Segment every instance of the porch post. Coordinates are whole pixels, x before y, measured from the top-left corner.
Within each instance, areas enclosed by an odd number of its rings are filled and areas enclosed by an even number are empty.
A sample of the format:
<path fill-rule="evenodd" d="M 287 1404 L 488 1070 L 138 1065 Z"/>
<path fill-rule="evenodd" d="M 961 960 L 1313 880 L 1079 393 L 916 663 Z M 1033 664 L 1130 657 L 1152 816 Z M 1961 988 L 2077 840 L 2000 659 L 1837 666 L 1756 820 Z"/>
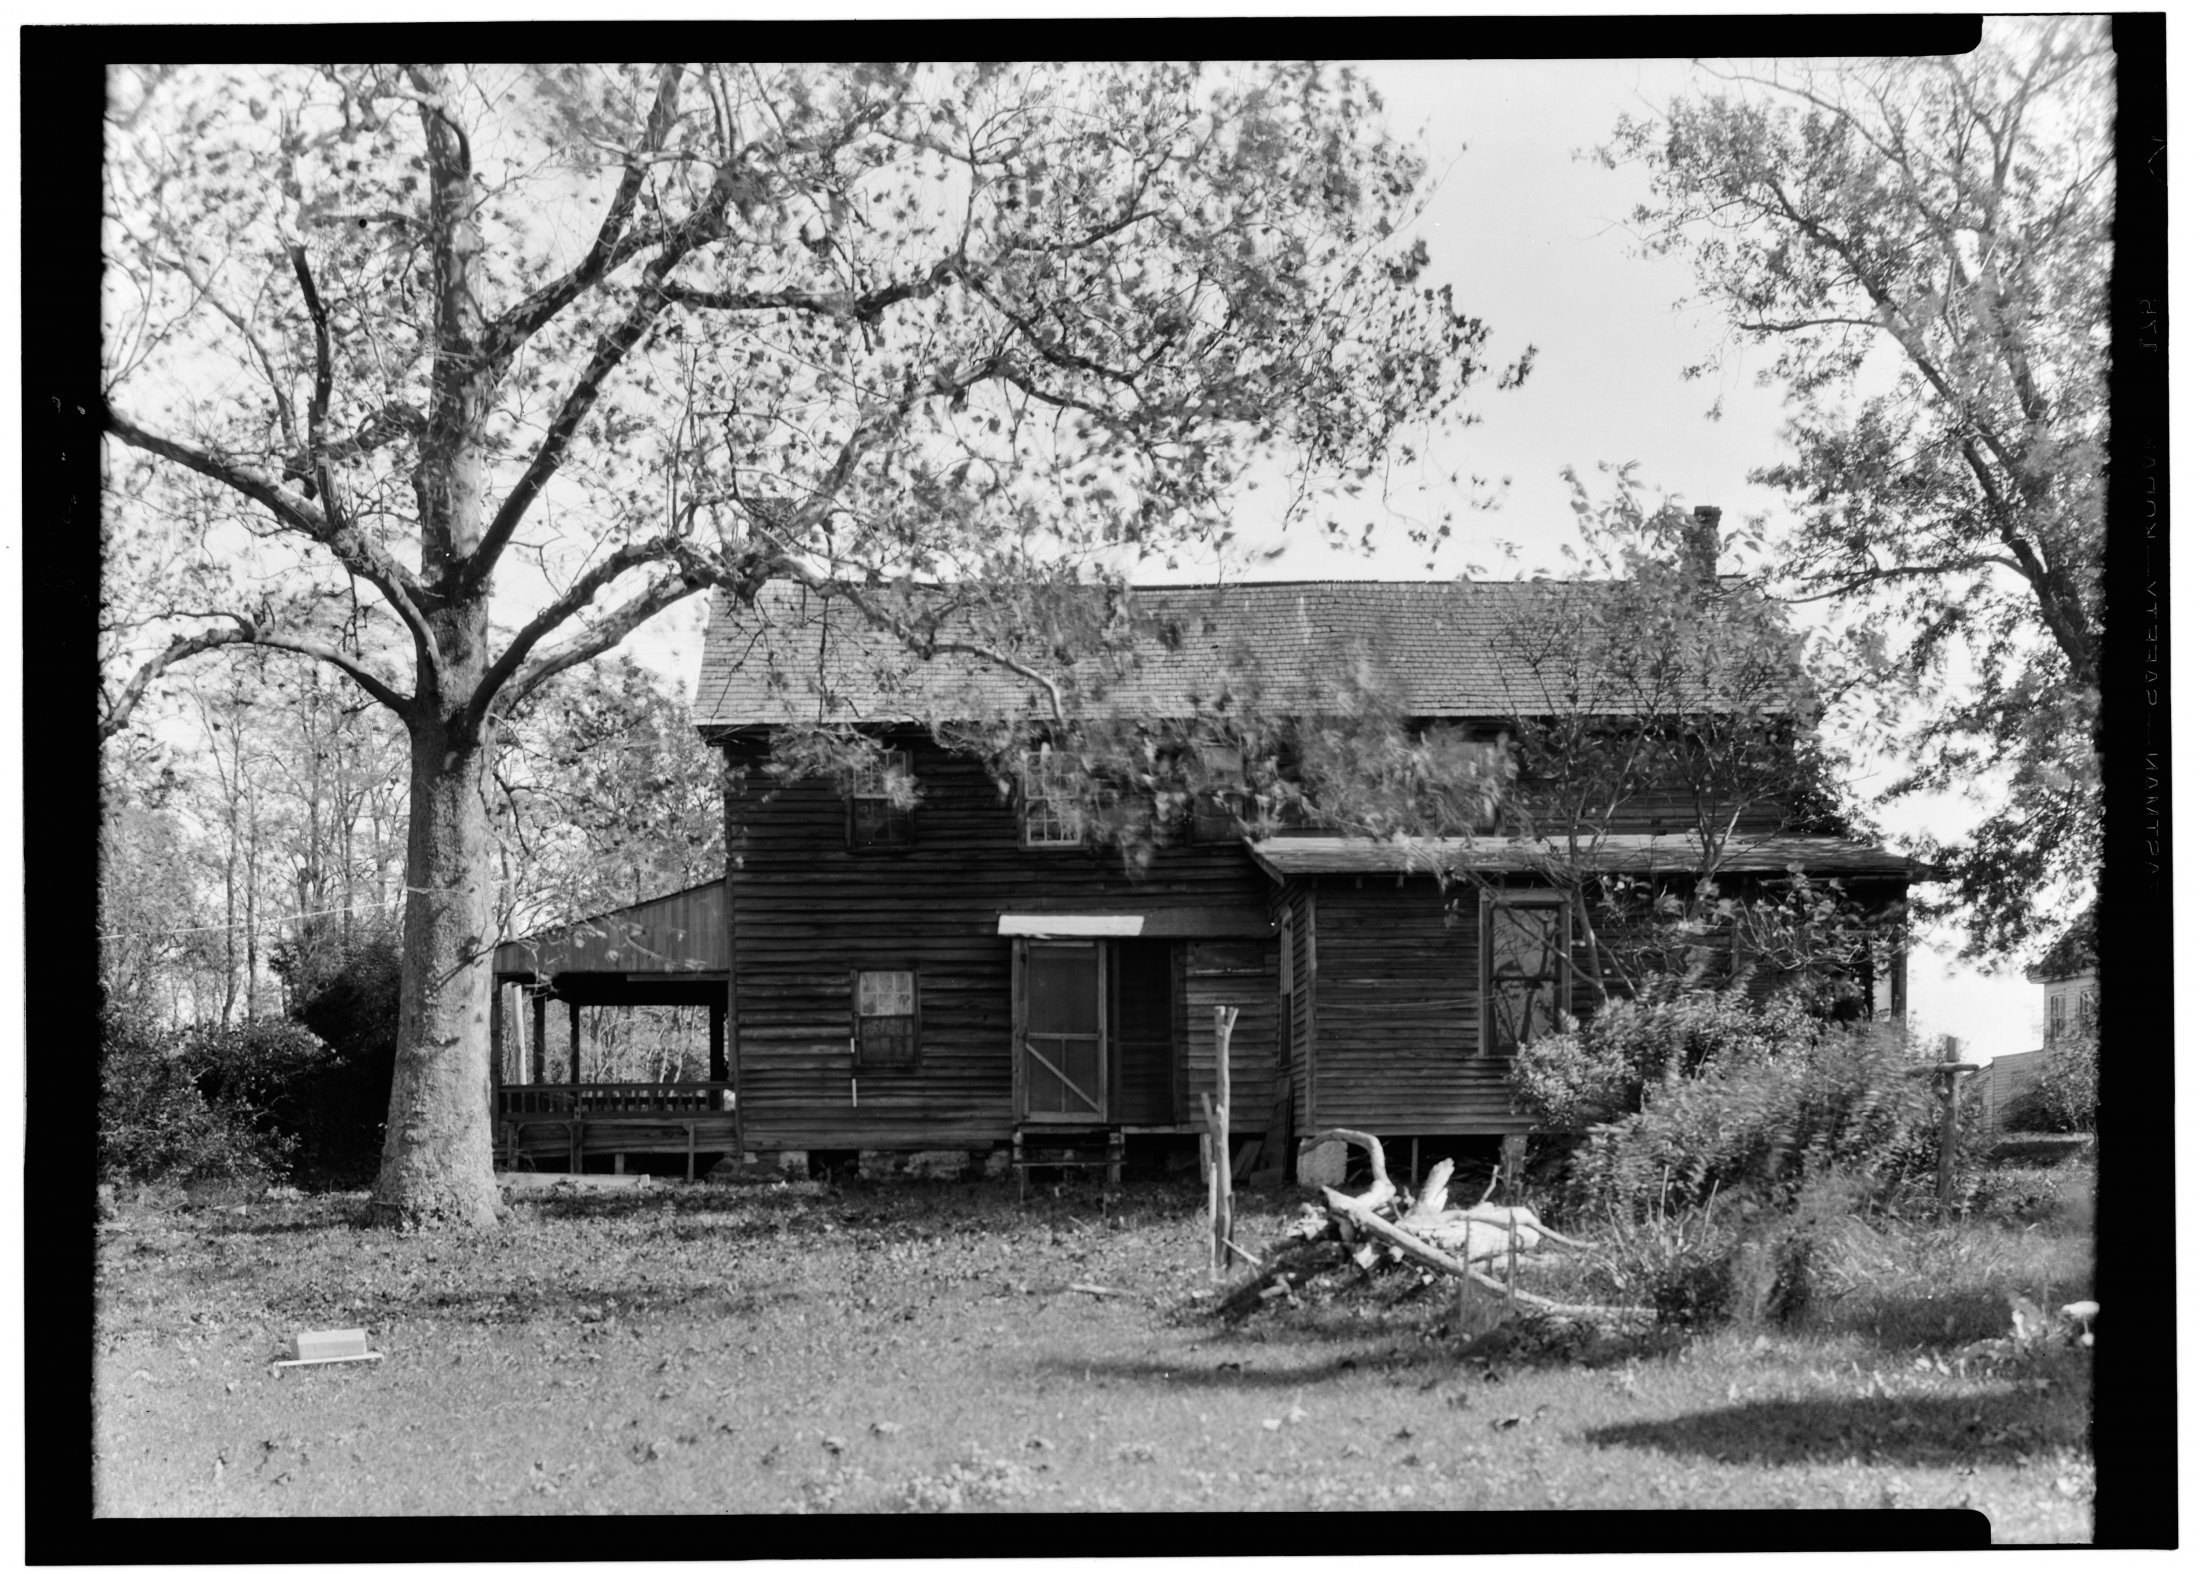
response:
<path fill-rule="evenodd" d="M 532 1013 L 532 1033 L 530 1083 L 537 1085 L 547 1082 L 546 1066 L 546 993 L 539 989 L 530 990 Z"/>
<path fill-rule="evenodd" d="M 500 1119 L 502 1111 L 501 1093 L 505 1079 L 505 1050 L 503 1024 L 505 987 L 502 981 L 493 979 L 489 1005 L 490 1011 L 491 1110 L 493 1122 Z"/>
<path fill-rule="evenodd" d="M 725 1043 L 726 1006 L 723 1000 L 713 1000 L 708 1008 L 709 1053 L 707 1079 L 714 1082 L 729 1081 Z"/>
<path fill-rule="evenodd" d="M 580 1006 L 579 1000 L 568 1000 L 570 1083 L 577 1087 L 581 1081 Z"/>

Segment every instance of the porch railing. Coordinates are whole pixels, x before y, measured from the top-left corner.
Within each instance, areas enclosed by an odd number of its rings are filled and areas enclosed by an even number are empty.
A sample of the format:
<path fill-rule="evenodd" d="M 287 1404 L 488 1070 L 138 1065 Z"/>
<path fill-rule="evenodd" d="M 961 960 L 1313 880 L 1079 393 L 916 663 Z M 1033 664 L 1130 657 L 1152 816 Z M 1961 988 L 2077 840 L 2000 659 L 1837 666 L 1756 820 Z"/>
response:
<path fill-rule="evenodd" d="M 507 1085 L 500 1090 L 499 1114 L 503 1117 L 589 1118 L 607 1116 L 730 1112 L 735 1102 L 730 1082 L 648 1082 Z"/>

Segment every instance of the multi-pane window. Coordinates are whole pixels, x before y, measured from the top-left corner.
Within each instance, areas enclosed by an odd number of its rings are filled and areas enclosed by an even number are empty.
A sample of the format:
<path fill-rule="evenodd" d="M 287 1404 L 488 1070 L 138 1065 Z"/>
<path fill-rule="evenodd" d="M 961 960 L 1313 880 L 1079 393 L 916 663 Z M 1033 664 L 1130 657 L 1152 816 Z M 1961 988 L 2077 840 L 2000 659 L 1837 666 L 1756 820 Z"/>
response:
<path fill-rule="evenodd" d="M 1556 1030 L 1565 1008 L 1567 936 L 1567 911 L 1561 899 L 1553 896 L 1505 896 L 1490 897 L 1484 912 L 1482 955 L 1485 1053 L 1509 1056 L 1542 1034 Z"/>
<path fill-rule="evenodd" d="M 861 850 L 909 846 L 914 842 L 914 791 L 909 754 L 904 750 L 885 750 L 853 771 L 848 800 L 848 844 L 851 849 Z"/>
<path fill-rule="evenodd" d="M 2063 994 L 2058 993 L 2050 995 L 2048 1002 L 2048 1012 L 2047 1039 L 2051 1042 L 2057 1041 L 2062 1037 L 2065 1023 L 2066 998 Z"/>
<path fill-rule="evenodd" d="M 917 973 L 912 970 L 859 970 L 854 980 L 855 1055 L 857 1066 L 867 1069 L 912 1067 L 917 1063 L 918 1045 Z"/>
<path fill-rule="evenodd" d="M 1045 745 L 1026 756 L 1023 775 L 1022 814 L 1023 844 L 1030 847 L 1075 847 L 1083 842 L 1083 813 L 1077 795 L 1074 763 Z"/>

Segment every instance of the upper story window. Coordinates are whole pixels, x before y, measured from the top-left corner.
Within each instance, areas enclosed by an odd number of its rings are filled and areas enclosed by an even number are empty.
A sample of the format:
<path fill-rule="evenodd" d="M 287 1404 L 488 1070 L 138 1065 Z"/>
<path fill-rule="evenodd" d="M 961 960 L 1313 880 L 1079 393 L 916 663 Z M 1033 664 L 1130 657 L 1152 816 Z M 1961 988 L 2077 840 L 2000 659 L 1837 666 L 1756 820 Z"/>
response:
<path fill-rule="evenodd" d="M 1026 755 L 1023 770 L 1021 816 L 1024 847 L 1076 847 L 1083 843 L 1084 817 L 1076 788 L 1075 765 L 1043 743 L 1038 750 Z"/>
<path fill-rule="evenodd" d="M 854 771 L 848 793 L 847 844 L 852 851 L 905 847 L 915 843 L 915 791 L 908 750 L 887 750 Z"/>
<path fill-rule="evenodd" d="M 1223 742 L 1201 742 L 1194 745 L 1197 756 L 1196 776 L 1199 789 L 1194 796 L 1189 825 L 1190 841 L 1211 843 L 1235 840 L 1243 834 L 1242 823 L 1248 804 L 1246 776 L 1242 752 L 1238 744 Z"/>
<path fill-rule="evenodd" d="M 1494 894 L 1485 899 L 1482 932 L 1483 1053 L 1510 1056 L 1532 1040 L 1558 1028 L 1566 999 L 1569 914 L 1562 895 L 1555 893 Z"/>

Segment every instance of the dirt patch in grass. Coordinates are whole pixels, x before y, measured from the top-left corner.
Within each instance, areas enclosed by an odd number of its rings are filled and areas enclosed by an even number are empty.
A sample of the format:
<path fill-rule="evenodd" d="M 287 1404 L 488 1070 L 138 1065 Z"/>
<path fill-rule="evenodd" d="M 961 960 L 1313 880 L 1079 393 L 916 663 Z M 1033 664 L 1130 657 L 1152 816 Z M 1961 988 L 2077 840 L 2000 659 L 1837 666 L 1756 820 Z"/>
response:
<path fill-rule="evenodd" d="M 857 1184 L 812 1191 L 678 1186 L 516 1200 L 502 1229 L 477 1235 L 400 1235 L 361 1227 L 361 1199 L 340 1196 L 194 1207 L 126 1199 L 99 1243 L 95 1493 L 101 1515 L 890 1512 L 1159 1509 L 1974 1506 L 2005 1540 L 2078 1540 L 2088 1533 L 2083 1356 L 2044 1372 L 1954 1368 L 1945 1353 L 2009 1284 L 2077 1282 L 2088 1253 L 2052 1228 L 1974 1221 L 1904 1245 L 1913 1267 L 1809 1330 L 1566 1347 L 1507 1325 L 1457 1329 L 1450 1294 L 1402 1273 L 1227 1326 L 1210 1319 L 1197 1194 L 1155 1184 L 1103 1202 L 1076 1190 L 1018 1206 L 1012 1185 Z M 295 1329 L 365 1326 L 382 1363 L 278 1372 L 269 1363 Z M 1241 1235 L 1257 1242 L 1280 1230 L 1296 1199 L 1243 1198 Z"/>

